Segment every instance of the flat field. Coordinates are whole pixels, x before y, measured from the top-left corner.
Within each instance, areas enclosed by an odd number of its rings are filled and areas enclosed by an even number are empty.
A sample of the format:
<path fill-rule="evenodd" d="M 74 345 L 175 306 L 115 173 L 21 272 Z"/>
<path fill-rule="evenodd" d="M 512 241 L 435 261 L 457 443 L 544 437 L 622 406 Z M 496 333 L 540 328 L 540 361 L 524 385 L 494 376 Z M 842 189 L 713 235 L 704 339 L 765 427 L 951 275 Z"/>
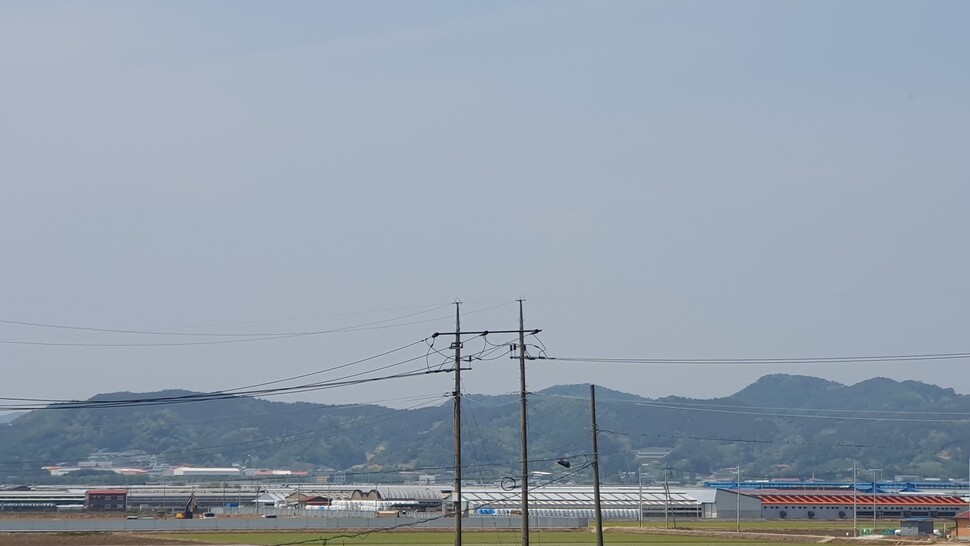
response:
<path fill-rule="evenodd" d="M 199 544 L 198 542 L 176 537 L 154 536 L 147 536 L 143 534 L 96 532 L 74 532 L 54 533 L 38 532 L 22 533 L 0 533 L 0 546 L 167 546 Z"/>
<path fill-rule="evenodd" d="M 453 533 L 444 530 L 434 531 L 399 529 L 392 531 L 377 531 L 281 532 L 277 531 L 143 532 L 66 532 L 0 533 L 0 546 L 125 546 L 224 545 L 282 546 L 309 545 L 411 546 L 415 545 L 450 546 L 454 543 Z M 605 544 L 683 545 L 687 544 L 789 546 L 793 544 L 818 542 L 824 536 L 830 544 L 859 544 L 859 539 L 851 539 L 852 523 L 839 521 L 742 521 L 742 534 L 736 534 L 736 523 L 727 521 L 691 521 L 678 522 L 676 529 L 666 529 L 663 522 L 647 521 L 641 530 L 637 523 L 609 523 L 605 535 Z M 531 543 L 538 546 L 596 545 L 596 535 L 591 529 L 571 531 L 532 531 Z M 515 530 L 467 530 L 463 535 L 463 546 L 515 545 L 521 543 L 521 534 Z M 884 529 L 895 529 L 899 522 L 879 521 L 878 534 Z M 875 542 L 884 544 L 906 544 L 903 539 L 886 537 Z M 868 528 L 860 523 L 859 530 Z"/>
<path fill-rule="evenodd" d="M 260 532 L 242 533 L 177 533 L 155 534 L 117 533 L 14 533 L 0 534 L 0 546 L 144 546 L 237 545 L 282 546 L 309 545 L 412 546 L 416 545 L 449 546 L 454 543 L 453 535 L 445 532 L 398 532 L 371 533 L 364 535 L 349 533 L 264 533 Z M 790 546 L 796 541 L 729 537 L 699 536 L 671 536 L 617 532 L 605 533 L 605 544 L 642 544 L 658 546 L 666 545 L 713 544 L 724 546 L 758 545 L 767 546 Z M 532 534 L 531 543 L 537 546 L 572 546 L 597 543 L 593 532 L 537 532 Z M 471 532 L 463 534 L 463 545 L 472 546 L 513 545 L 521 543 L 521 534 L 509 531 Z"/>

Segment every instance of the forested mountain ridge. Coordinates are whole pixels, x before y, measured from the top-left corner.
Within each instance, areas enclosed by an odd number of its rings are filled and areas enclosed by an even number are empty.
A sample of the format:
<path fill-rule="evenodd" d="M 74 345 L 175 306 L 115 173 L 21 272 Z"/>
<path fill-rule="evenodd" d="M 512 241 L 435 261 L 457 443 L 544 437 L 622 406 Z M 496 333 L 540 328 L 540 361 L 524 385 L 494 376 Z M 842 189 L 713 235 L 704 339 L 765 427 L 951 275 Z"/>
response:
<path fill-rule="evenodd" d="M 849 386 L 810 377 L 770 374 L 729 397 L 705 400 L 670 397 L 650 399 L 602 388 L 596 389 L 601 470 L 607 482 L 636 481 L 637 452 L 648 447 L 671 450 L 654 471 L 666 463 L 677 477 L 690 481 L 738 464 L 749 477 L 847 478 L 855 460 L 860 468 L 883 467 L 885 476 L 912 474 L 927 478 L 964 477 L 970 449 L 970 396 L 924 383 L 876 378 Z M 394 469 L 446 473 L 453 462 L 452 404 L 414 409 L 393 409 L 372 405 L 334 405 L 277 402 L 248 398 L 227 399 L 131 407 L 34 410 L 0 427 L 0 483 L 41 476 L 40 466 L 77 463 L 97 451 L 140 450 L 157 456 L 159 463 L 260 468 L 325 469 L 371 472 L 374 480 Z M 536 470 L 552 470 L 559 457 L 586 458 L 590 448 L 589 385 L 563 385 L 540 391 L 529 397 L 530 458 Z M 463 452 L 467 478 L 487 480 L 517 470 L 519 457 L 519 397 L 474 395 L 463 397 Z M 189 391 L 166 391 L 159 393 L 111 393 L 92 398 L 99 401 L 191 396 Z"/>

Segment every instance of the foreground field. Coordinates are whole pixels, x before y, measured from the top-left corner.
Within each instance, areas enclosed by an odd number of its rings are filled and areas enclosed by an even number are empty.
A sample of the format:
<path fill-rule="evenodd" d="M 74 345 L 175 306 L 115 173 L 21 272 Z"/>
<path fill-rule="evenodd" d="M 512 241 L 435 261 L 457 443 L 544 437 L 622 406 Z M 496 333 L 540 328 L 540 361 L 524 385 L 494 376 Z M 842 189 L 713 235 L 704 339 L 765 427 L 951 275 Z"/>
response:
<path fill-rule="evenodd" d="M 404 546 L 422 545 L 433 546 L 450 546 L 455 542 L 453 533 L 446 531 L 422 531 L 399 529 L 394 531 L 294 532 L 269 531 L 147 532 L 0 533 L 0 546 L 130 546 L 219 545 L 274 546 L 317 545 Z M 666 545 L 711 544 L 722 546 L 738 545 L 787 546 L 798 543 L 860 544 L 860 539 L 848 538 L 852 533 L 852 522 L 752 521 L 742 522 L 742 534 L 736 534 L 736 523 L 724 521 L 693 521 L 679 523 L 676 529 L 665 529 L 664 522 L 645 522 L 642 530 L 636 523 L 607 526 L 604 543 L 617 545 L 638 544 L 659 546 Z M 533 531 L 531 543 L 541 546 L 570 546 L 596 543 L 596 537 L 592 530 L 571 531 Z M 515 530 L 467 531 L 463 534 L 463 545 L 470 546 L 513 545 L 521 542 L 521 534 Z M 927 544 L 926 538 L 916 542 L 887 537 L 861 541 L 868 544 Z M 899 522 L 879 521 L 883 528 L 892 529 Z"/>
<path fill-rule="evenodd" d="M 154 546 L 227 545 L 282 546 L 309 545 L 412 546 L 416 545 L 449 546 L 455 542 L 452 534 L 440 532 L 405 532 L 379 533 L 363 535 L 346 533 L 176 533 L 161 535 L 118 533 L 36 533 L 0 534 L 0 546 Z M 610 532 L 605 535 L 605 544 L 643 544 L 657 546 L 667 545 L 714 544 L 721 546 L 759 545 L 764 546 L 792 546 L 793 540 L 761 540 L 750 538 L 699 536 L 671 536 Z M 596 543 L 596 536 L 590 532 L 540 532 L 532 534 L 532 543 L 542 546 L 571 546 Z M 521 543 L 521 534 L 509 531 L 475 532 L 463 534 L 463 544 L 469 546 L 511 545 Z"/>
<path fill-rule="evenodd" d="M 195 541 L 173 537 L 147 536 L 140 534 L 115 533 L 77 532 L 70 533 L 0 533 L 0 546 L 167 546 L 200 544 Z"/>

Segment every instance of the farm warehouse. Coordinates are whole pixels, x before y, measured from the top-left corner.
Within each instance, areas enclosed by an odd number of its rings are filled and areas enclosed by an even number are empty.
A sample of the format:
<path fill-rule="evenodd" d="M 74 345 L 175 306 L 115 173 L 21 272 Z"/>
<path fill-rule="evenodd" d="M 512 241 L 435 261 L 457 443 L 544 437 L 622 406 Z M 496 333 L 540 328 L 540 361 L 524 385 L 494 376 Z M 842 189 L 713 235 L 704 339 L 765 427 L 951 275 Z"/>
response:
<path fill-rule="evenodd" d="M 746 494 L 759 498 L 762 504 L 762 517 L 769 519 L 820 519 L 829 520 L 853 518 L 853 511 L 857 518 L 872 518 L 875 510 L 875 518 L 946 517 L 952 517 L 968 508 L 967 501 L 960 497 L 945 495 L 880 494 L 851 493 L 844 491 L 772 491 L 763 490 L 746 492 Z"/>

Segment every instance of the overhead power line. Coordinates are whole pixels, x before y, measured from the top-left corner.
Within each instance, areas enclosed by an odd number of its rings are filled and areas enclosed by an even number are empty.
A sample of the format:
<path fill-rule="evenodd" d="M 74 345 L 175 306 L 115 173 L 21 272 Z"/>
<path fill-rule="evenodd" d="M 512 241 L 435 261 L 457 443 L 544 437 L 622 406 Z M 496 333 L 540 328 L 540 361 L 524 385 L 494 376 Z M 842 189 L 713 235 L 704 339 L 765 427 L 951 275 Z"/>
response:
<path fill-rule="evenodd" d="M 170 448 L 164 453 L 175 453 L 179 456 L 194 455 L 204 455 L 209 453 L 230 454 L 261 447 L 278 446 L 303 441 L 307 439 L 340 432 L 345 432 L 367 427 L 380 423 L 402 418 L 406 411 L 418 409 L 435 405 L 445 395 L 436 395 L 425 400 L 397 411 L 391 410 L 375 416 L 364 417 L 345 423 L 338 423 L 324 427 L 298 431 L 255 439 L 219 444 L 212 444 L 191 448 Z M 0 462 L 0 464 L 25 464 L 46 465 L 54 464 L 56 461 L 35 461 L 9 460 Z M 180 426 L 192 421 L 180 421 L 174 424 Z M 136 425 L 126 424 L 130 427 Z"/>
<path fill-rule="evenodd" d="M 834 363 L 851 363 L 909 361 L 947 360 L 970 359 L 970 352 L 955 352 L 953 353 L 933 353 L 853 356 L 818 357 L 770 358 L 618 358 L 596 357 L 558 357 L 540 356 L 530 358 L 534 360 L 554 360 L 562 362 L 605 363 L 632 364 L 678 364 L 721 365 L 738 364 L 742 365 L 775 364 L 811 364 Z"/>
<path fill-rule="evenodd" d="M 806 408 L 770 406 L 753 406 L 733 404 L 717 404 L 682 402 L 671 402 L 663 400 L 664 404 L 681 408 L 703 407 L 707 408 L 736 409 L 777 411 L 812 412 L 836 414 L 841 413 L 885 415 L 936 415 L 957 416 L 970 418 L 970 412 L 960 411 L 918 411 L 896 410 L 872 410 L 848 408 L 835 409 L 831 408 Z M 610 400 L 614 402 L 624 402 L 624 400 Z"/>
<path fill-rule="evenodd" d="M 88 347 L 154 347 L 212 345 L 242 343 L 331 334 L 394 328 L 435 322 L 450 318 L 446 316 L 438 316 L 433 318 L 404 322 L 398 321 L 439 310 L 446 306 L 439 305 L 429 309 L 381 320 L 321 330 L 281 332 L 228 332 L 216 333 L 184 332 L 165 330 L 147 330 L 97 327 L 0 319 L 0 324 L 75 331 L 91 334 L 109 334 L 202 338 L 220 338 L 201 341 L 159 342 L 74 342 L 40 341 L 25 339 L 16 339 L 0 340 L 0 344 L 39 346 Z M 486 312 L 509 304 L 505 303 L 471 311 L 467 314 Z M 240 325 L 249 323 L 232 323 L 228 325 Z M 200 326 L 212 327 L 221 325 Z"/>
<path fill-rule="evenodd" d="M 311 372 L 245 386 L 198 393 L 191 393 L 174 396 L 151 396 L 113 400 L 81 400 L 42 398 L 0 397 L 0 410 L 16 411 L 40 409 L 54 409 L 59 410 L 148 406 L 209 401 L 240 397 L 267 397 L 309 392 L 381 381 L 441 373 L 452 373 L 454 369 L 441 367 L 435 368 L 428 365 L 396 374 L 373 377 L 362 377 L 406 364 L 427 359 L 433 348 L 433 336 L 350 362 Z M 411 357 L 327 380 L 286 386 L 268 387 L 346 368 L 384 357 L 428 342 L 428 352 Z M 496 348 L 506 349 L 504 343 L 470 353 L 469 360 L 489 359 Z"/>
<path fill-rule="evenodd" d="M 970 424 L 970 416 L 956 419 L 943 419 L 936 417 L 922 419 L 907 417 L 886 417 L 850 415 L 857 412 L 850 409 L 842 410 L 846 415 L 824 415 L 801 413 L 799 408 L 781 408 L 783 411 L 759 411 L 763 408 L 742 406 L 717 406 L 691 405 L 661 401 L 639 400 L 622 400 L 612 399 L 607 401 L 618 403 L 624 403 L 661 409 L 740 415 L 752 415 L 756 416 L 851 421 L 898 422 L 935 423 Z M 557 395 L 534 393 L 538 396 L 554 397 L 581 400 L 587 399 L 579 396 Z M 951 415 L 967 415 L 957 412 Z"/>
<path fill-rule="evenodd" d="M 427 342 L 431 338 L 427 338 L 416 341 L 366 357 L 320 370 L 279 379 L 245 386 L 198 393 L 194 393 L 169 398 L 176 399 L 188 399 L 201 396 L 227 395 L 231 396 L 238 395 L 251 394 L 256 388 L 305 378 L 371 361 Z M 15 402 L 30 402 L 46 404 L 69 403 L 81 403 L 77 400 L 7 397 L 0 397 L 0 400 Z M 336 379 L 345 379 L 363 374 L 377 371 L 423 358 L 423 356 L 418 356 L 397 363 L 342 377 Z"/>
<path fill-rule="evenodd" d="M 770 417 L 799 418 L 847 421 L 896 422 L 935 423 L 968 424 L 970 420 L 966 418 L 956 419 L 925 418 L 927 419 L 864 416 L 844 415 L 817 415 L 788 412 L 766 412 L 762 411 L 737 409 L 733 410 L 716 408 L 688 407 L 658 403 L 642 402 L 637 405 L 668 409 L 674 409 L 682 411 L 690 411 L 742 415 L 750 415 Z M 852 411 L 846 409 L 847 413 Z"/>
<path fill-rule="evenodd" d="M 661 439 L 705 441 L 724 443 L 733 443 L 774 445 L 808 447 L 807 446 L 819 447 L 842 448 L 899 448 L 899 445 L 887 445 L 838 442 L 820 442 L 766 439 L 730 437 L 721 437 L 683 434 L 665 435 L 656 434 L 651 435 L 600 429 L 602 433 L 631 437 L 640 437 L 654 439 Z"/>
<path fill-rule="evenodd" d="M 13 405 L 0 405 L 0 410 L 16 411 L 27 410 L 58 410 L 91 409 L 126 407 L 135 407 L 197 402 L 245 397 L 270 396 L 308 392 L 355 385 L 441 373 L 449 373 L 453 370 L 428 370 L 423 368 L 416 370 L 378 377 L 326 382 L 290 387 L 231 393 L 198 393 L 185 396 L 112 400 L 71 401 L 52 403 Z"/>
<path fill-rule="evenodd" d="M 327 330 L 296 332 L 274 332 L 270 333 L 260 332 L 239 333 L 235 332 L 215 333 L 183 332 L 160 330 L 148 330 L 126 329 L 91 327 L 72 325 L 41 323 L 0 319 L 0 324 L 4 324 L 55 329 L 101 333 L 165 336 L 212 337 L 242 337 L 267 336 L 312 335 L 322 333 L 328 333 L 345 329 L 368 326 L 395 321 L 439 310 L 442 306 L 416 312 L 397 317 L 341 328 Z"/>
<path fill-rule="evenodd" d="M 15 340 L 0 340 L 0 343 L 26 345 L 84 347 L 148 347 L 205 345 L 261 341 L 348 332 L 397 327 L 438 321 L 444 317 L 401 323 L 387 324 L 436 310 L 432 309 L 397 317 L 355 325 L 315 331 L 259 333 L 204 333 L 128 330 L 80 327 L 75 326 L 34 324 L 3 320 L 0 323 L 28 325 L 100 333 L 162 336 L 224 338 L 232 338 L 203 341 L 173 342 L 123 343 L 94 343 Z"/>
<path fill-rule="evenodd" d="M 184 346 L 212 345 L 254 342 L 299 337 L 317 334 L 303 333 L 269 336 L 239 338 L 218 340 L 187 342 L 161 343 L 88 343 L 66 342 L 47 342 L 16 340 L 0 340 L 0 344 L 37 346 L 82 347 L 151 347 Z M 319 334 L 331 332 L 319 332 Z"/>
<path fill-rule="evenodd" d="M 437 393 L 427 393 L 395 398 L 381 398 L 377 400 L 364 400 L 352 403 L 344 403 L 336 405 L 311 403 L 309 407 L 289 408 L 285 410 L 263 411 L 252 413 L 238 413 L 214 415 L 188 418 L 181 417 L 174 421 L 179 425 L 222 421 L 247 420 L 270 416 L 275 417 L 285 415 L 322 413 L 333 414 L 370 407 L 388 408 L 393 411 L 414 409 L 411 405 L 390 407 L 385 405 L 389 402 L 409 402 L 424 401 L 439 402 L 447 394 Z M 124 429 L 131 428 L 133 424 L 126 422 L 102 422 L 87 423 L 86 427 L 96 430 L 109 429 Z M 311 420 L 317 416 L 311 415 Z"/>
<path fill-rule="evenodd" d="M 279 388 L 232 391 L 216 391 L 165 397 L 148 397 L 113 400 L 61 401 L 0 398 L 0 400 L 27 402 L 17 405 L 0 405 L 0 410 L 30 410 L 37 409 L 60 410 L 150 406 L 183 403 L 199 402 L 244 397 L 271 396 L 308 392 L 375 382 L 441 373 L 450 373 L 451 369 L 431 370 L 422 368 L 385 376 L 359 378 L 359 376 L 372 373 L 421 359 L 422 355 L 377 368 L 337 378 L 333 380 Z"/>

